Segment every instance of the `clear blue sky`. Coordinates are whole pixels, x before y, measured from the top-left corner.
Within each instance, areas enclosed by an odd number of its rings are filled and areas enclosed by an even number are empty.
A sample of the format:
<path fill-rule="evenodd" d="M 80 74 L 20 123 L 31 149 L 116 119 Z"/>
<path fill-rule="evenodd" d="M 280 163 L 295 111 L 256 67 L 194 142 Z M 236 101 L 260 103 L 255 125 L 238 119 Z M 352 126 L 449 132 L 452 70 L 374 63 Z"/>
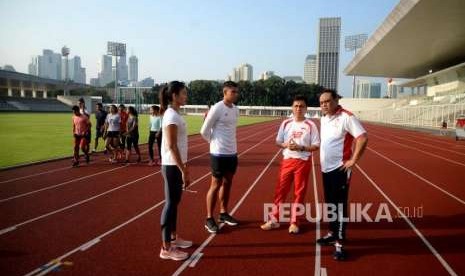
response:
<path fill-rule="evenodd" d="M 71 48 L 71 56 L 79 55 L 86 69 L 87 79 L 97 76 L 99 59 L 106 51 L 106 41 L 119 41 L 127 44 L 128 56 L 133 52 L 139 59 L 139 78 L 152 77 L 158 82 L 177 79 L 187 81 L 195 79 L 224 79 L 236 65 L 246 62 L 253 65 L 255 80 L 264 71 L 271 70 L 281 76 L 290 75 L 302 75 L 305 56 L 316 52 L 318 18 L 338 16 L 342 18 L 340 73 L 339 91 L 344 95 L 351 95 L 351 77 L 343 76 L 342 71 L 351 59 L 353 55 L 345 52 L 343 46 L 344 36 L 361 33 L 372 34 L 396 5 L 399 0 L 361 0 L 253 1 L 238 0 L 234 1 L 211 0 L 185 1 L 116 1 L 91 1 L 87 0 L 73 1 L 0 0 L 0 67 L 10 63 L 17 71 L 25 72 L 32 56 L 40 54 L 46 48 L 59 52 L 63 44 Z"/>

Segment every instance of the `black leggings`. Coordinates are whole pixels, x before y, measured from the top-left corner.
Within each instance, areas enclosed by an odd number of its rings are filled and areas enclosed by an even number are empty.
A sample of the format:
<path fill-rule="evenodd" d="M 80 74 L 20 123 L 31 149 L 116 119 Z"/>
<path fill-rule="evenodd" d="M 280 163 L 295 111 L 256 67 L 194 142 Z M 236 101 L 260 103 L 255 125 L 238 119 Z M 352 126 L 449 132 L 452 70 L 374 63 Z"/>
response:
<path fill-rule="evenodd" d="M 161 214 L 161 226 L 162 240 L 165 242 L 171 242 L 171 234 L 176 231 L 177 213 L 178 205 L 181 199 L 183 182 L 182 178 L 182 174 L 178 167 L 174 165 L 162 165 L 162 173 L 164 180 L 165 204 L 163 210 Z"/>
<path fill-rule="evenodd" d="M 327 173 L 323 173 L 323 181 L 325 201 L 328 204 L 332 204 L 336 206 L 337 220 L 329 223 L 329 229 L 334 235 L 335 233 L 338 240 L 345 240 L 346 234 L 346 229 L 347 223 L 342 220 L 342 219 L 347 217 L 348 194 L 349 192 L 350 174 L 339 168 Z M 342 210 L 338 207 L 342 204 Z M 341 218 L 340 214 L 342 211 L 342 218 Z"/>
<path fill-rule="evenodd" d="M 160 135 L 158 139 L 156 138 L 157 134 L 157 132 L 155 131 L 150 131 L 148 143 L 149 151 L 149 155 L 151 160 L 154 160 L 154 156 L 153 145 L 156 139 L 157 144 L 159 160 L 161 161 L 161 146 L 162 134 L 160 129 Z"/>

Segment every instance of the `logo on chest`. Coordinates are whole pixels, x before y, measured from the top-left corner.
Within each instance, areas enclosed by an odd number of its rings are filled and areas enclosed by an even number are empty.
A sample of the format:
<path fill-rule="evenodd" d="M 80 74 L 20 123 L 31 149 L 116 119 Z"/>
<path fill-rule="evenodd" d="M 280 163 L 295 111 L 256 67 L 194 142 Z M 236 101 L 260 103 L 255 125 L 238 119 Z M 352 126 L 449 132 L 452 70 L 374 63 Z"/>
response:
<path fill-rule="evenodd" d="M 292 131 L 291 136 L 293 138 L 298 139 L 302 137 L 304 133 L 303 131 Z"/>

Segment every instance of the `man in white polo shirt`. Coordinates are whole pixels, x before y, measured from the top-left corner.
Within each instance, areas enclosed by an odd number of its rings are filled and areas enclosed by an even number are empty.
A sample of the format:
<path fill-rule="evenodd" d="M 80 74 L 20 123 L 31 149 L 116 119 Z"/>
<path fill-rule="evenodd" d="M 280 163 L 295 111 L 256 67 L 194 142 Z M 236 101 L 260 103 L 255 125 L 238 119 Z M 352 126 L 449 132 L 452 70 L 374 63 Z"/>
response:
<path fill-rule="evenodd" d="M 209 111 L 202 126 L 200 133 L 205 140 L 210 143 L 210 153 L 212 177 L 210 188 L 206 196 L 207 210 L 207 217 L 205 227 L 209 233 L 217 233 L 219 229 L 213 216 L 213 213 L 218 197 L 220 202 L 220 209 L 219 222 L 234 226 L 238 224 L 238 221 L 229 215 L 227 208 L 232 184 L 232 180 L 238 166 L 236 134 L 237 121 L 239 114 L 238 108 L 234 104 L 238 98 L 238 87 L 236 83 L 231 81 L 226 81 L 223 85 L 223 100 L 215 104 Z"/>
<path fill-rule="evenodd" d="M 275 190 L 273 211 L 269 221 L 260 226 L 265 231 L 279 228 L 279 211 L 289 192 L 294 182 L 294 199 L 291 210 L 291 214 L 289 230 L 289 234 L 296 234 L 299 232 L 297 212 L 298 205 L 304 203 L 304 199 L 312 164 L 312 160 L 311 156 L 312 152 L 318 150 L 320 142 L 318 130 L 316 126 L 312 121 L 305 118 L 307 107 L 307 99 L 303 96 L 296 96 L 293 101 L 292 106 L 293 117 L 282 122 L 276 138 L 276 143 L 278 147 L 283 148 L 283 159 L 281 163 L 278 180 Z"/>
<path fill-rule="evenodd" d="M 317 240 L 317 243 L 321 245 L 335 244 L 335 251 L 333 256 L 335 260 L 344 260 L 346 257 L 346 252 L 343 248 L 343 244 L 345 240 L 346 224 L 343 220 L 347 215 L 348 194 L 349 190 L 352 168 L 361 157 L 366 147 L 368 139 L 366 132 L 359 120 L 353 114 L 348 111 L 343 109 L 339 104 L 340 97 L 335 90 L 323 90 L 319 98 L 321 110 L 324 116 L 321 117 L 321 137 L 320 158 L 325 198 L 326 204 L 332 204 L 336 209 L 337 220 L 329 223 L 329 231 L 327 235 Z"/>

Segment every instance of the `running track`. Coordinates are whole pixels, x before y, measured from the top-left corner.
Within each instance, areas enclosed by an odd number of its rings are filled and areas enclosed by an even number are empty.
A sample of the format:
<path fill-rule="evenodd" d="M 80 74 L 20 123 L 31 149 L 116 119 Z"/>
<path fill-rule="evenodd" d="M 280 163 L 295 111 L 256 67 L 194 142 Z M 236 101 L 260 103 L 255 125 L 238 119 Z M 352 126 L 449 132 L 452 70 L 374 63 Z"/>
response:
<path fill-rule="evenodd" d="M 393 222 L 361 222 L 349 224 L 347 248 L 350 254 L 349 261 L 337 263 L 332 260 L 332 248 L 315 246 L 314 239 L 325 234 L 326 223 L 304 223 L 301 235 L 289 236 L 286 225 L 275 231 L 264 232 L 258 228 L 263 220 L 263 203 L 271 202 L 281 154 L 273 142 L 280 121 L 272 122 L 238 128 L 239 168 L 234 183 L 230 204 L 231 212 L 243 222 L 237 229 L 225 226 L 218 235 L 208 235 L 204 229 L 205 196 L 210 180 L 209 170 L 208 145 L 197 135 L 189 136 L 189 156 L 193 185 L 189 188 L 197 193 L 185 192 L 180 207 L 178 231 L 181 236 L 194 241 L 191 258 L 184 262 L 164 261 L 159 258 L 160 234 L 159 220 L 164 198 L 162 180 L 158 167 L 149 167 L 144 164 L 111 165 L 100 155 L 94 155 L 92 165 L 71 169 L 69 160 L 49 162 L 0 172 L 0 275 L 253 275 L 397 275 L 465 275 L 465 144 L 447 138 L 406 130 L 365 124 L 369 134 L 369 147 L 354 171 L 350 194 L 350 202 L 371 203 L 376 207 L 367 212 L 374 218 L 380 203 L 385 203 L 395 217 Z M 323 199 L 319 162 L 316 154 L 306 199 L 313 207 Z M 413 210 L 419 207 L 423 209 L 423 218 L 412 217 Z"/>

